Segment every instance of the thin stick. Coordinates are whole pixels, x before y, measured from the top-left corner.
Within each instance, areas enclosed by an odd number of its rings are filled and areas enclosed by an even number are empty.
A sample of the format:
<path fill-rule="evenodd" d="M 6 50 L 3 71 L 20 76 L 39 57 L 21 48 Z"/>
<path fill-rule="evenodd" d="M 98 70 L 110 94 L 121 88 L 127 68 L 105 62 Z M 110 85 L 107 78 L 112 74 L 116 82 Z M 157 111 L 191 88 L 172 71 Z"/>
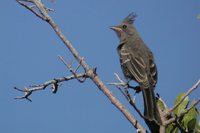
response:
<path fill-rule="evenodd" d="M 187 96 L 191 94 L 195 89 L 197 89 L 200 83 L 200 80 L 199 80 L 192 86 L 193 87 L 189 89 L 181 99 L 178 103 L 176 103 L 170 110 L 169 108 L 169 112 L 166 114 L 168 115 L 174 111 L 184 100 Z"/>
<path fill-rule="evenodd" d="M 39 85 L 35 85 L 28 87 L 23 88 L 25 89 L 20 89 L 16 87 L 13 88 L 16 90 L 24 93 L 24 96 L 14 98 L 17 99 L 28 99 L 26 100 L 32 101 L 29 97 L 33 92 L 43 90 L 48 86 L 51 85 L 55 86 L 53 87 L 52 88 L 52 92 L 55 93 L 56 93 L 57 90 L 60 85 L 59 84 L 60 82 L 72 80 L 77 78 L 86 77 L 84 78 L 88 77 L 84 74 L 86 73 L 84 73 L 76 75 L 76 78 L 74 75 L 66 77 L 56 78 L 52 80 L 51 80 Z"/>
<path fill-rule="evenodd" d="M 164 125 L 168 125 L 174 122 L 187 113 L 194 107 L 198 104 L 200 103 L 200 98 L 192 104 L 191 107 L 188 108 L 184 110 L 179 114 L 178 115 L 178 116 L 173 117 L 170 119 L 164 122 Z"/>

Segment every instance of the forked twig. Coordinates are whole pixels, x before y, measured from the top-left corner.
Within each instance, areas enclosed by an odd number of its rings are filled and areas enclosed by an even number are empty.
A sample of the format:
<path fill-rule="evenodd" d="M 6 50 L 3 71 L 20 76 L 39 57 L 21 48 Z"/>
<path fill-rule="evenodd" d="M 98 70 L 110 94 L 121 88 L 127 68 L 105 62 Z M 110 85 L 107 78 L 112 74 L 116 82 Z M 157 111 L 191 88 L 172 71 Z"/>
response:
<path fill-rule="evenodd" d="M 34 7 L 38 7 L 36 5 L 32 5 L 30 6 L 25 3 L 26 2 L 34 3 L 33 2 L 32 0 L 24 0 L 24 2 L 20 1 L 21 0 L 16 0 L 18 3 L 26 8 L 36 15 L 37 17 L 41 18 L 41 19 L 46 21 L 47 20 L 45 16 L 44 16 L 40 13 L 39 13 L 33 9 L 36 8 Z"/>
<path fill-rule="evenodd" d="M 131 98 L 133 97 L 131 96 L 128 89 L 131 88 L 137 91 L 136 92 L 138 91 L 135 89 L 137 87 L 133 87 L 128 84 L 129 83 L 124 82 L 120 76 L 116 73 L 113 74 L 117 77 L 117 78 L 119 81 L 118 83 L 114 82 L 116 83 L 107 83 L 110 85 L 115 85 L 120 91 L 126 99 L 130 104 L 143 119 L 144 117 L 144 116 L 141 112 L 137 107 L 135 103 L 135 98 Z M 123 87 L 125 91 L 124 92 L 121 88 L 121 86 Z"/>
<path fill-rule="evenodd" d="M 70 71 L 76 78 L 80 83 L 83 83 L 86 79 L 86 77 L 84 77 L 78 78 L 76 73 L 77 71 L 81 66 L 81 61 L 75 70 L 73 69 L 71 64 L 69 64 L 64 60 L 62 56 L 58 56 L 59 58 L 63 63 Z M 84 60 L 84 58 L 81 59 Z"/>
<path fill-rule="evenodd" d="M 60 83 L 64 81 L 67 81 L 78 78 L 87 78 L 86 74 L 84 73 L 80 74 L 77 74 L 76 77 L 74 75 L 66 77 L 56 78 L 52 80 L 51 80 L 39 85 L 34 85 L 27 87 L 23 88 L 25 89 L 20 89 L 16 87 L 13 88 L 16 90 L 24 93 L 24 96 L 14 98 L 17 99 L 26 99 L 30 101 L 33 101 L 30 98 L 31 94 L 36 91 L 43 90 L 48 86 L 51 85 L 52 93 L 54 93 L 54 95 L 57 91 L 59 86 L 60 88 L 61 84 Z"/>
<path fill-rule="evenodd" d="M 33 101 L 28 97 L 32 94 L 33 91 L 28 89 L 25 87 L 25 89 L 20 89 L 16 87 L 13 88 L 21 92 L 24 92 L 24 96 L 14 98 L 17 99 L 26 99 L 31 102 Z"/>

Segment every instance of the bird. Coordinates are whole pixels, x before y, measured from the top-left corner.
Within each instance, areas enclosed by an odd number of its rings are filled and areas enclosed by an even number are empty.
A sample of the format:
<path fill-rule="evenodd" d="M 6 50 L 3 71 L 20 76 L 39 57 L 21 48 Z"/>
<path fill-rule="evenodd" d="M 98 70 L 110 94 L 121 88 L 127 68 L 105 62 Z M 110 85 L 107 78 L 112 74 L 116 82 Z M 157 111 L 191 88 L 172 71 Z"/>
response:
<path fill-rule="evenodd" d="M 158 78 L 158 74 L 153 53 L 151 51 L 144 42 L 137 31 L 134 25 L 133 24 L 135 21 L 137 15 L 134 13 L 130 13 L 120 24 L 116 26 L 112 26 L 111 29 L 115 31 L 119 40 L 120 41 L 118 47 L 117 45 L 117 50 L 119 57 L 120 63 L 122 70 L 123 73 L 127 81 L 131 81 L 132 80 L 137 82 L 139 86 L 141 92 L 142 92 L 144 104 L 144 118 L 151 131 L 155 132 L 159 132 L 158 129 L 150 129 L 155 127 L 156 124 L 157 128 L 161 125 L 161 118 L 158 109 L 155 95 L 154 90 L 156 86 Z"/>

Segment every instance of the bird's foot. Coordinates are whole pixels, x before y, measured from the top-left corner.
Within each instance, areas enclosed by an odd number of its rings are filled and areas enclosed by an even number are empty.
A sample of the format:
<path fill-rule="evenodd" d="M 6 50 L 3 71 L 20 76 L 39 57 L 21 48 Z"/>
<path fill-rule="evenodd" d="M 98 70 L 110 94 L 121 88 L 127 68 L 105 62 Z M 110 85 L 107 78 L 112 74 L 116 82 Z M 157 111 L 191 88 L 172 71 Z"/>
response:
<path fill-rule="evenodd" d="M 135 93 L 137 93 L 141 92 L 141 90 L 140 86 L 130 86 L 128 83 L 128 88 L 135 90 Z"/>

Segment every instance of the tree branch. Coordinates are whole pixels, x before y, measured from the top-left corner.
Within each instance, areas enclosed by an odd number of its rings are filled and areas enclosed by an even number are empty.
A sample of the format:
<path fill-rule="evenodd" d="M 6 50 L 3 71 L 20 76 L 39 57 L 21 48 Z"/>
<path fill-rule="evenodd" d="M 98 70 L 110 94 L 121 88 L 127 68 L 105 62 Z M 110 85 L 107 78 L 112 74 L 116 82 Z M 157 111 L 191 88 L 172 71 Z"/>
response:
<path fill-rule="evenodd" d="M 25 89 L 20 89 L 16 87 L 13 88 L 16 90 L 24 93 L 24 96 L 14 98 L 17 99 L 26 99 L 30 101 L 32 101 L 29 97 L 32 93 L 36 91 L 45 90 L 46 87 L 50 85 L 52 85 L 51 88 L 53 93 L 56 93 L 61 82 L 66 81 L 67 81 L 79 78 L 88 78 L 86 74 L 84 73 L 80 74 L 79 74 L 75 76 L 74 75 L 66 77 L 56 78 L 52 80 L 51 80 L 39 85 L 35 85 L 27 87 L 23 88 Z"/>
<path fill-rule="evenodd" d="M 51 26 L 60 39 L 62 40 L 65 45 L 70 51 L 77 61 L 81 63 L 80 64 L 83 68 L 85 70 L 86 74 L 93 82 L 107 97 L 115 107 L 123 113 L 123 114 L 132 125 L 141 133 L 142 133 L 146 132 L 144 128 L 141 125 L 123 105 L 112 93 L 107 87 L 101 80 L 94 70 L 89 67 L 85 60 L 81 60 L 83 59 L 74 48 L 73 46 L 63 34 L 57 25 L 53 20 L 48 14 L 46 9 L 42 3 L 41 0 L 25 0 L 32 3 L 37 7 L 41 14 L 39 15 L 37 14 L 27 6 L 24 6 L 27 4 L 21 4 L 19 0 L 16 0 L 18 3 L 30 10 L 37 16 L 51 25 Z M 41 17 L 42 16 L 44 17 Z"/>
<path fill-rule="evenodd" d="M 135 98 L 131 98 L 133 97 L 131 96 L 128 89 L 131 88 L 135 90 L 137 93 L 138 89 L 137 91 L 136 87 L 133 87 L 128 84 L 129 83 L 124 82 L 120 76 L 116 73 L 114 73 L 117 78 L 119 81 L 118 83 L 107 83 L 110 85 L 115 85 L 120 91 L 129 103 L 136 111 L 140 116 L 141 117 L 144 119 L 144 117 L 140 110 L 138 109 L 135 103 L 135 99 L 134 101 Z M 125 91 L 125 93 L 120 87 L 122 86 Z"/>
<path fill-rule="evenodd" d="M 165 115 L 168 115 L 172 113 L 184 100 L 187 96 L 188 96 L 196 89 L 197 89 L 200 83 L 200 80 L 199 80 L 192 86 L 193 87 L 189 89 L 181 99 L 178 103 L 177 103 L 170 109 L 169 110 L 167 114 Z"/>
<path fill-rule="evenodd" d="M 79 64 L 75 70 L 72 68 L 72 65 L 67 63 L 63 58 L 64 57 L 59 56 L 59 58 L 70 71 L 76 78 L 80 83 L 82 83 L 87 79 L 85 77 L 80 79 L 81 78 L 78 78 L 76 73 L 79 68 L 80 68 L 81 64 Z M 82 61 L 84 58 L 81 60 Z M 80 63 L 81 63 L 81 62 L 80 61 Z"/>
<path fill-rule="evenodd" d="M 200 103 L 200 97 L 198 100 L 193 103 L 190 107 L 184 110 L 177 116 L 173 117 L 168 120 L 164 122 L 164 125 L 168 125 L 176 121 L 180 118 L 187 113 L 194 107 L 198 104 Z"/>
<path fill-rule="evenodd" d="M 19 0 L 16 0 L 18 3 L 26 8 L 36 15 L 38 17 L 41 19 L 46 21 L 46 18 L 41 14 L 34 10 L 34 9 L 36 6 L 37 5 L 30 6 L 23 2 Z M 25 0 L 23 1 L 33 3 L 34 0 L 33 1 L 31 0 Z"/>

